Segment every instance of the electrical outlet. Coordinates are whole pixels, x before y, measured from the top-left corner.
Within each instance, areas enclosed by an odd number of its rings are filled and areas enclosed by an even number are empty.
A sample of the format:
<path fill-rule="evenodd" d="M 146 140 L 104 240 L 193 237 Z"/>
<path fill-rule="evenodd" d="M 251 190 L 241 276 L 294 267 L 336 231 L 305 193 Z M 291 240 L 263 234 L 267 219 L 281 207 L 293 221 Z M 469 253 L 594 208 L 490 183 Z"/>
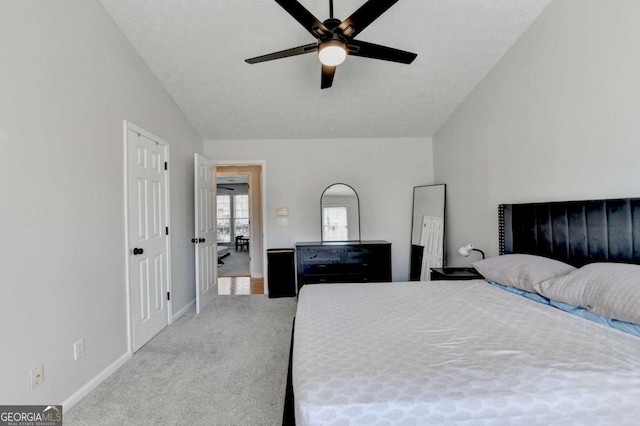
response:
<path fill-rule="evenodd" d="M 43 365 L 44 364 L 40 363 L 34 367 L 30 370 L 30 385 L 31 389 L 33 389 L 42 383 L 43 383 L 44 379 L 43 369 Z"/>
<path fill-rule="evenodd" d="M 84 347 L 84 341 L 85 340 L 81 339 L 75 343 L 74 346 L 74 360 L 78 360 L 79 358 L 83 357 L 85 352 Z"/>

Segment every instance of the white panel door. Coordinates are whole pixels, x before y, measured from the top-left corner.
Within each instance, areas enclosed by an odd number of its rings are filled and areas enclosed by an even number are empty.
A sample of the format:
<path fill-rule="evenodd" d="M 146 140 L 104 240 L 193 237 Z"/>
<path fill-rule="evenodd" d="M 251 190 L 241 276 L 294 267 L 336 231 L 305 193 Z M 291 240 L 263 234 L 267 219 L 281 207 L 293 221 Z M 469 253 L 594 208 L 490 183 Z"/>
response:
<path fill-rule="evenodd" d="M 196 262 L 196 312 L 200 313 L 213 299 L 217 294 L 217 237 L 216 214 L 216 167 L 214 163 L 199 154 L 195 154 L 195 165 L 194 169 L 195 181 L 195 237 L 194 241 Z"/>
<path fill-rule="evenodd" d="M 133 350 L 136 351 L 168 325 L 168 293 L 167 289 L 168 269 L 167 204 L 167 186 L 165 164 L 167 147 L 129 129 L 128 134 L 128 178 L 129 276 L 131 304 Z"/>
<path fill-rule="evenodd" d="M 420 245 L 424 246 L 423 257 L 423 261 L 421 273 L 421 281 L 426 281 L 430 280 L 430 268 L 441 268 L 443 265 L 443 249 L 444 227 L 444 222 L 443 218 L 432 217 L 424 215 L 423 218 L 420 241 Z"/>

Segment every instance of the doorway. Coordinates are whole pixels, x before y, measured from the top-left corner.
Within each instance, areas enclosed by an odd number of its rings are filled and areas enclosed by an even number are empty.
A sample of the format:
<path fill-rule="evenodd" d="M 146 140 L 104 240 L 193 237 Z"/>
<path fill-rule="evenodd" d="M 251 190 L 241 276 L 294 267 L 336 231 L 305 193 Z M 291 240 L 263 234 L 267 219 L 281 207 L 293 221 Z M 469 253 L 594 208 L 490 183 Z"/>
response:
<path fill-rule="evenodd" d="M 263 172 L 262 165 L 230 165 L 218 164 L 216 170 L 217 202 L 217 226 L 219 294 L 264 294 L 264 262 L 262 253 L 264 252 L 263 223 Z"/>
<path fill-rule="evenodd" d="M 218 229 L 217 242 L 219 249 L 218 268 L 220 277 L 250 277 L 250 244 L 251 238 L 250 221 L 251 217 L 250 210 L 248 175 L 237 175 L 221 176 L 217 175 L 216 179 L 217 189 L 217 225 Z"/>

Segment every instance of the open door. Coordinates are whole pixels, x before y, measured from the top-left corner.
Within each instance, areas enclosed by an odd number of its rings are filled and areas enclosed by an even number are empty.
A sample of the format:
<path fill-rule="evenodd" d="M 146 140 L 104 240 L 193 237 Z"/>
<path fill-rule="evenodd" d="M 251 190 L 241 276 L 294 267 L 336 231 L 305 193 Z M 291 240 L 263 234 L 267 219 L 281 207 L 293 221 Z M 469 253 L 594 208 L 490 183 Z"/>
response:
<path fill-rule="evenodd" d="M 192 241 L 195 246 L 196 270 L 196 313 L 200 313 L 213 299 L 217 294 L 217 237 L 216 214 L 216 167 L 213 162 L 196 153 L 195 158 L 194 176 L 195 180 L 194 188 L 195 212 L 195 237 Z"/>
<path fill-rule="evenodd" d="M 444 225 L 444 219 L 437 217 L 433 217 L 424 215 L 423 220 L 420 241 L 420 245 L 424 246 L 422 272 L 421 281 L 430 281 L 430 268 L 438 268 L 443 267 L 443 261 L 444 255 L 443 251 Z"/>

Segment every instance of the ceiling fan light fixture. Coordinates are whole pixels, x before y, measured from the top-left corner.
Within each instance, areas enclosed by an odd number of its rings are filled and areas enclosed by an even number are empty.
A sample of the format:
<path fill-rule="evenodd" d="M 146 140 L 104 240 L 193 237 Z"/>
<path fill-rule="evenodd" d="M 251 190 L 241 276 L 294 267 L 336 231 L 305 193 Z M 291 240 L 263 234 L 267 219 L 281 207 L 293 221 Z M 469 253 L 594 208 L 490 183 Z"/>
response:
<path fill-rule="evenodd" d="M 345 61 L 347 54 L 347 48 L 346 43 L 336 39 L 323 42 L 319 47 L 318 54 L 319 59 L 322 64 L 328 66 L 336 66 L 341 64 Z"/>

